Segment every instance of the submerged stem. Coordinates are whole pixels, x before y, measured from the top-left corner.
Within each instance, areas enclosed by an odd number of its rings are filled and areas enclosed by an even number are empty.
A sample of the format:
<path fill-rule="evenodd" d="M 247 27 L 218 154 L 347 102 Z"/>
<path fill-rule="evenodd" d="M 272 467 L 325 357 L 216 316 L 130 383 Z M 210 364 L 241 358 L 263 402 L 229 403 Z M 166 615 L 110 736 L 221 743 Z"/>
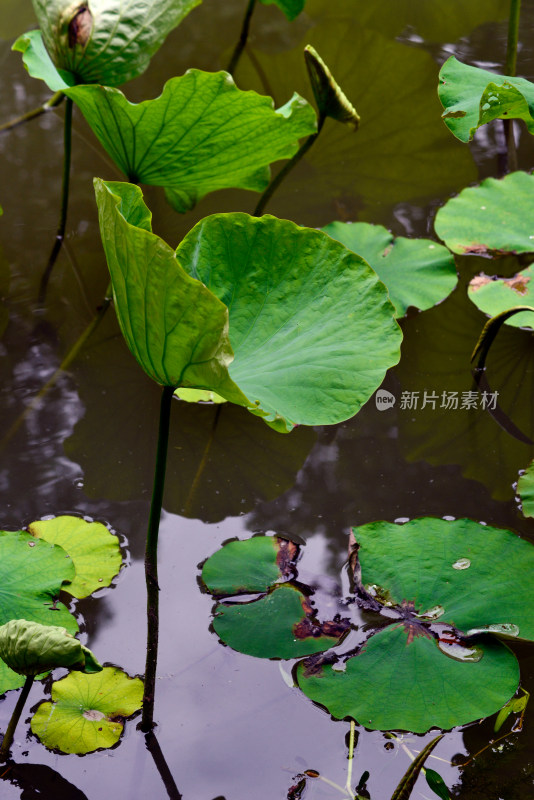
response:
<path fill-rule="evenodd" d="M 36 108 L 31 110 L 20 116 L 0 125 L 0 133 L 7 132 L 20 125 L 26 122 L 36 118 L 57 107 L 63 100 L 65 96 L 62 91 L 58 91 L 43 104 Z"/>
<path fill-rule="evenodd" d="M 159 595 L 157 553 L 158 538 L 166 468 L 171 406 L 174 390 L 173 386 L 164 386 L 161 399 L 157 450 L 153 489 L 147 535 L 145 557 L 145 574 L 147 590 L 147 647 L 142 718 L 140 728 L 145 734 L 154 727 L 153 717 L 158 648 L 159 618 Z"/>
<path fill-rule="evenodd" d="M 270 183 L 265 191 L 262 195 L 253 213 L 255 217 L 261 216 L 264 209 L 274 193 L 289 173 L 310 149 L 318 137 L 323 126 L 325 118 L 321 115 L 318 120 L 318 125 L 317 132 L 309 136 L 291 159 L 284 166 Z"/>
<path fill-rule="evenodd" d="M 233 75 L 243 51 L 247 43 L 251 18 L 256 4 L 256 0 L 249 0 L 243 21 L 240 36 L 230 60 L 227 70 L 231 75 Z"/>
<path fill-rule="evenodd" d="M 44 301 L 48 283 L 52 271 L 62 246 L 65 233 L 68 205 L 70 178 L 71 154 L 73 101 L 67 97 L 66 104 L 64 126 L 64 149 L 61 206 L 60 217 L 54 244 L 49 257 L 47 265 L 41 280 L 38 300 L 41 305 Z"/>
<path fill-rule="evenodd" d="M 34 676 L 27 676 L 21 693 L 19 697 L 9 723 L 0 748 L 0 762 L 6 761 L 9 755 L 10 748 L 13 741 L 15 730 L 30 691 L 34 680 Z"/>

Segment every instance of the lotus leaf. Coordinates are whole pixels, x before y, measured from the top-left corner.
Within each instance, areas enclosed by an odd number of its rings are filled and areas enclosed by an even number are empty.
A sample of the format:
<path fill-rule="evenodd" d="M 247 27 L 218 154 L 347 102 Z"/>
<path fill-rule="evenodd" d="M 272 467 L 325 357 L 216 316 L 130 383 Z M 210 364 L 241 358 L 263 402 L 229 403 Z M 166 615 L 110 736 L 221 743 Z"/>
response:
<path fill-rule="evenodd" d="M 318 622 L 309 599 L 303 591 L 291 583 L 276 584 L 282 579 L 295 576 L 299 547 L 292 542 L 278 537 L 257 536 L 247 540 L 229 542 L 206 560 L 202 572 L 202 580 L 214 597 L 229 596 L 247 593 L 267 593 L 249 602 L 220 603 L 215 607 L 213 628 L 223 642 L 236 650 L 256 657 L 289 659 L 327 650 L 339 642 L 350 626 L 348 621 L 339 619 L 322 623 Z"/>
<path fill-rule="evenodd" d="M 328 117 L 348 125 L 354 130 L 358 130 L 360 118 L 355 109 L 337 83 L 329 69 L 317 52 L 311 45 L 307 45 L 304 51 L 305 59 L 314 95 L 319 111 L 321 120 Z"/>
<path fill-rule="evenodd" d="M 338 644 L 340 637 L 348 630 L 348 624 L 333 622 L 319 623 L 315 617 L 313 610 L 306 595 L 292 584 L 287 583 L 275 587 L 267 594 L 250 602 L 229 604 L 218 604 L 214 611 L 213 628 L 222 641 L 237 651 L 261 658 L 291 659 L 328 650 L 334 645 Z"/>
<path fill-rule="evenodd" d="M 519 118 L 525 122 L 530 133 L 534 133 L 534 84 L 522 78 L 498 75 L 483 69 L 463 64 L 452 55 L 443 65 L 440 72 L 439 98 L 445 110 L 442 116 L 447 126 L 456 137 L 464 142 L 470 141 L 478 128 L 497 118 L 506 119 Z"/>
<path fill-rule="evenodd" d="M 31 30 L 18 38 L 12 46 L 12 50 L 21 52 L 24 65 L 31 76 L 43 80 L 52 91 L 61 91 L 75 84 L 76 80 L 73 74 L 65 70 L 58 70 L 54 65 L 45 47 L 40 30 Z"/>
<path fill-rule="evenodd" d="M 148 375 L 161 384 L 213 390 L 226 399 L 248 408 L 279 430 L 289 430 L 296 424 L 332 424 L 353 416 L 381 383 L 387 368 L 397 362 L 401 336 L 385 289 L 363 260 L 321 232 L 303 228 L 267 215 L 259 219 L 241 213 L 214 215 L 201 221 L 181 242 L 175 253 L 147 228 L 150 219 L 139 189 L 130 185 L 95 181 L 102 237 L 110 270 L 118 318 L 129 348 Z"/>
<path fill-rule="evenodd" d="M 101 588 L 109 585 L 121 568 L 122 560 L 118 540 L 102 523 L 87 521 L 78 517 L 68 516 L 60 516 L 53 519 L 36 521 L 28 526 L 29 533 L 36 537 L 61 546 L 71 557 L 77 574 L 73 581 L 64 589 L 76 598 L 84 598 Z"/>
<path fill-rule="evenodd" d="M 139 678 L 132 678 L 118 668 L 105 666 L 98 674 L 88 675 L 78 672 L 72 672 L 65 678 L 52 684 L 52 702 L 45 702 L 40 705 L 31 720 L 31 729 L 46 747 L 66 753 L 84 754 L 102 748 L 108 748 L 117 743 L 124 727 L 123 719 L 135 713 L 142 706 L 143 684 Z"/>
<path fill-rule="evenodd" d="M 520 171 L 509 174 L 501 179 L 488 178 L 478 186 L 466 188 L 446 203 L 437 213 L 434 226 L 437 234 L 453 252 L 461 254 L 488 254 L 525 253 L 534 252 L 534 227 L 531 222 L 534 211 L 534 176 Z"/>
<path fill-rule="evenodd" d="M 447 521 L 423 517 L 401 525 L 379 521 L 353 529 L 357 544 L 356 587 L 360 601 L 377 609 L 384 603 L 398 610 L 398 620 L 369 638 L 357 654 L 346 659 L 344 672 L 313 660 L 298 665 L 298 684 L 307 696 L 323 705 L 337 718 L 350 716 L 371 729 L 406 729 L 421 733 L 434 725 L 446 729 L 496 712 L 516 692 L 520 670 L 512 652 L 489 634 L 490 629 L 533 640 L 534 628 L 528 598 L 517 589 L 527 581 L 534 565 L 533 546 L 510 532 L 467 520 Z M 495 571 L 495 564 L 506 564 L 506 570 Z M 475 640 L 466 638 L 473 633 L 483 633 Z"/>
<path fill-rule="evenodd" d="M 57 602 L 62 585 L 74 579 L 75 571 L 72 561 L 61 547 L 34 539 L 30 534 L 23 532 L 10 532 L 0 531 L 0 624 L 4 624 L 14 619 L 22 619 L 47 625 L 57 625 L 65 627 L 69 633 L 75 634 L 78 629 L 76 621 L 63 604 Z M 0 693 L 22 686 L 23 680 L 0 661 Z"/>
<path fill-rule="evenodd" d="M 14 619 L 0 627 L 0 658 L 17 674 L 27 676 L 35 676 L 58 667 L 80 670 L 86 673 L 100 672 L 102 668 L 90 650 L 83 645 L 62 627 L 46 625 L 21 619 Z"/>
<path fill-rule="evenodd" d="M 531 462 L 519 479 L 517 485 L 517 493 L 521 499 L 523 516 L 528 517 L 534 517 L 534 462 Z"/>
<path fill-rule="evenodd" d="M 531 283 L 534 273 L 534 268 L 531 266 L 510 278 L 493 278 L 482 273 L 471 280 L 468 289 L 469 298 L 480 310 L 493 317 L 518 306 L 518 313 L 510 314 L 503 323 L 516 327 L 525 327 L 534 328 L 534 314 L 530 311 L 519 311 L 519 308 L 534 306 L 534 293 Z"/>
<path fill-rule="evenodd" d="M 316 131 L 316 117 L 312 107 L 296 94 L 282 107 L 275 110 L 271 98 L 238 89 L 227 72 L 210 73 L 192 69 L 182 76 L 169 80 L 158 98 L 136 104 L 130 103 L 119 90 L 103 86 L 77 86 L 65 91 L 78 105 L 98 139 L 129 181 L 166 187 L 167 197 L 177 211 L 187 211 L 208 192 L 231 187 L 261 191 L 268 185 L 270 176 L 269 164 L 276 160 L 289 158 L 297 151 L 299 138 Z"/>
<path fill-rule="evenodd" d="M 147 67 L 153 54 L 157 51 L 168 34 L 202 0 L 128 0 L 124 3 L 117 0 L 90 0 L 74 2 L 67 0 L 33 0 L 34 9 L 38 19 L 47 50 L 57 68 L 74 74 L 76 83 L 101 83 L 110 86 L 119 85 L 141 74 Z"/>
<path fill-rule="evenodd" d="M 388 289 L 390 299 L 395 307 L 397 317 L 402 317 L 411 305 L 423 310 L 429 308 L 446 297 L 454 288 L 457 282 L 457 277 L 454 259 L 446 248 L 430 240 L 395 237 L 383 226 L 360 222 L 356 223 L 333 222 L 321 229 L 326 233 L 341 242 L 368 262 Z"/>
<path fill-rule="evenodd" d="M 226 544 L 209 558 L 205 563 L 202 572 L 202 581 L 213 596 L 235 595 L 242 593 L 260 592 L 267 591 L 271 585 L 289 574 L 298 554 L 298 546 L 289 540 L 268 536 L 257 536 L 245 541 L 233 541 Z"/>
<path fill-rule="evenodd" d="M 267 4 L 274 4 L 280 8 L 289 20 L 293 20 L 300 14 L 304 7 L 306 0 L 261 0 L 262 3 Z"/>

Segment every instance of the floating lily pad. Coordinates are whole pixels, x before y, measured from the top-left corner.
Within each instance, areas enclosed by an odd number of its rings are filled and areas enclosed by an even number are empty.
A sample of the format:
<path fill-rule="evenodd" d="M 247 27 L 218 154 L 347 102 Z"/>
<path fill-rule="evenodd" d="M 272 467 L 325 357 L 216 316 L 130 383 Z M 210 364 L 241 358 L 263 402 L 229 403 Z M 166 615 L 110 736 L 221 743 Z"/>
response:
<path fill-rule="evenodd" d="M 286 16 L 290 20 L 294 20 L 303 10 L 306 0 L 261 0 L 262 3 L 267 4 L 275 4 Z"/>
<path fill-rule="evenodd" d="M 73 3 L 68 0 L 32 0 L 48 53 L 57 68 L 72 73 L 76 83 L 100 83 L 110 86 L 119 85 L 141 74 L 147 67 L 153 54 L 158 50 L 166 37 L 201 0 L 130 0 L 126 4 L 112 0 L 89 0 L 85 2 Z"/>
<path fill-rule="evenodd" d="M 529 465 L 525 471 L 520 477 L 517 484 L 517 493 L 521 499 L 523 516 L 528 517 L 534 517 L 534 461 L 529 464 Z"/>
<path fill-rule="evenodd" d="M 142 707 L 143 683 L 139 678 L 132 678 L 118 668 L 106 666 L 101 672 L 89 675 L 73 671 L 65 678 L 52 684 L 51 694 L 53 702 L 45 702 L 40 705 L 31 720 L 31 730 L 47 748 L 59 750 L 64 753 L 84 754 L 102 748 L 109 748 L 117 743 L 123 730 L 123 721 Z"/>
<path fill-rule="evenodd" d="M 103 241 L 112 278 L 117 313 L 126 342 L 145 372 L 160 384 L 212 390 L 260 416 L 279 430 L 289 430 L 296 424 L 332 424 L 354 415 L 380 384 L 387 368 L 398 361 L 401 335 L 384 287 L 363 260 L 324 234 L 267 216 L 257 219 L 244 214 L 213 215 L 200 222 L 184 239 L 175 253 L 147 228 L 149 216 L 138 187 L 95 181 Z"/>
<path fill-rule="evenodd" d="M 375 271 L 386 286 L 398 317 L 402 317 L 411 305 L 423 310 L 431 307 L 449 295 L 456 285 L 457 276 L 454 258 L 446 248 L 432 240 L 395 237 L 383 226 L 364 223 L 350 223 L 334 222 L 322 228 L 324 232 L 336 239 L 366 260 Z"/>
<path fill-rule="evenodd" d="M 265 596 L 247 603 L 223 604 L 216 605 L 213 627 L 220 639 L 235 650 L 257 657 L 289 659 L 324 651 L 336 644 L 349 627 L 347 623 L 326 622 L 321 624 L 317 620 L 308 599 L 301 591 L 291 584 L 286 583 L 276 587 Z"/>
<path fill-rule="evenodd" d="M 510 278 L 493 278 L 482 273 L 471 280 L 468 289 L 469 298 L 480 310 L 492 317 L 518 306 L 534 306 L 534 285 L 532 281 L 534 274 L 534 267 L 532 265 Z M 507 318 L 504 324 L 510 325 L 514 327 L 527 327 L 534 328 L 534 312 L 522 311 Z"/>
<path fill-rule="evenodd" d="M 446 729 L 494 714 L 515 692 L 519 681 L 519 666 L 516 658 L 506 646 L 497 641 L 483 642 L 483 658 L 476 662 L 461 662 L 442 655 L 432 635 L 410 634 L 409 627 L 392 625 L 370 637 L 358 655 L 347 659 L 344 671 L 328 665 L 317 664 L 313 659 L 299 663 L 297 673 L 298 685 L 309 698 L 325 706 L 332 715 L 339 719 L 351 717 L 366 728 L 382 730 L 401 729 L 421 733 L 433 727 Z"/>
<path fill-rule="evenodd" d="M 119 90 L 103 86 L 78 86 L 65 91 L 78 105 L 98 139 L 129 181 L 166 187 L 167 197 L 177 211 L 187 211 L 208 192 L 230 187 L 261 191 L 268 185 L 270 174 L 269 163 L 290 157 L 297 151 L 299 138 L 316 131 L 316 117 L 313 108 L 296 94 L 282 107 L 275 111 L 272 98 L 238 89 L 227 72 L 210 73 L 192 69 L 183 76 L 170 79 L 157 99 L 131 104 Z"/>
<path fill-rule="evenodd" d="M 122 560 L 118 540 L 102 523 L 87 521 L 78 517 L 68 516 L 60 516 L 53 519 L 33 522 L 27 528 L 33 536 L 61 546 L 71 557 L 77 574 L 73 581 L 63 588 L 77 599 L 86 597 L 100 588 L 108 586 L 121 568 Z"/>
<path fill-rule="evenodd" d="M 235 595 L 235 594 L 267 591 L 272 584 L 290 574 L 298 553 L 298 546 L 291 541 L 274 536 L 256 536 L 247 540 L 229 542 L 213 554 L 205 563 L 202 570 L 202 580 L 213 596 Z"/>
<path fill-rule="evenodd" d="M 488 254 L 525 253 L 534 252 L 534 176 L 519 171 L 510 174 L 501 179 L 488 178 L 478 186 L 466 188 L 446 203 L 437 213 L 434 225 L 437 234 L 453 252 L 461 254 Z"/>
<path fill-rule="evenodd" d="M 361 569 L 361 582 L 364 587 L 372 584 L 387 589 L 395 604 L 413 603 L 415 613 L 420 615 L 440 604 L 444 610 L 438 622 L 447 623 L 464 632 L 487 625 L 513 624 L 519 627 L 518 638 L 534 641 L 534 611 L 529 602 L 529 594 L 521 591 L 520 587 L 527 586 L 534 568 L 534 546 L 509 531 L 488 526 L 466 519 L 450 521 L 434 518 L 420 518 L 401 525 L 385 522 L 372 523 L 354 529 L 354 535 L 359 544 L 358 557 Z"/>
<path fill-rule="evenodd" d="M 439 97 L 445 110 L 442 116 L 446 125 L 457 138 L 464 142 L 470 141 L 479 127 L 497 118 L 505 119 L 518 118 L 525 122 L 530 133 L 534 133 L 534 115 L 531 110 L 534 106 L 534 84 L 522 78 L 498 75 L 483 69 L 464 64 L 452 56 L 443 64 L 440 73 Z"/>
<path fill-rule="evenodd" d="M 70 614 L 65 606 L 57 601 L 62 585 L 74 579 L 75 571 L 72 561 L 61 547 L 34 539 L 30 534 L 23 532 L 10 532 L 0 531 L 0 626 L 14 619 L 22 619 L 47 625 L 61 626 L 67 629 L 69 633 L 76 633 L 78 628 L 75 618 Z M 24 680 L 0 661 L 0 693 L 22 686 Z"/>

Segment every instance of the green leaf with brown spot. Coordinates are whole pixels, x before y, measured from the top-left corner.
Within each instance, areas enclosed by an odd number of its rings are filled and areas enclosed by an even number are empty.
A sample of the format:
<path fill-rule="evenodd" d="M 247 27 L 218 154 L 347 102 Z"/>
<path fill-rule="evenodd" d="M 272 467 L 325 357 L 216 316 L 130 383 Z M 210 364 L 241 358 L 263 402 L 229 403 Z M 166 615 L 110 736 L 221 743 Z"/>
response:
<path fill-rule="evenodd" d="M 256 536 L 246 540 L 229 542 L 208 558 L 203 567 L 201 577 L 208 590 L 216 597 L 246 593 L 267 591 L 275 582 L 292 574 L 299 549 L 293 542 L 274 536 Z"/>

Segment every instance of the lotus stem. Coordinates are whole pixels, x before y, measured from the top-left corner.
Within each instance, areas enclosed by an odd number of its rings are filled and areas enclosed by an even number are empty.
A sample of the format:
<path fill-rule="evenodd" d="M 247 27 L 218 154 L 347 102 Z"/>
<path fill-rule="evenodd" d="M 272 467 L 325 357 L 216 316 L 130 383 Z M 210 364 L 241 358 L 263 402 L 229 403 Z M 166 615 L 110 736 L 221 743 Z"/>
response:
<path fill-rule="evenodd" d="M 165 386 L 162 390 L 155 472 L 147 535 L 145 557 L 145 573 L 147 592 L 147 646 L 142 718 L 140 729 L 147 734 L 154 726 L 153 720 L 158 647 L 159 623 L 159 587 L 158 580 L 157 547 L 165 478 L 170 421 L 171 404 L 174 392 L 173 386 Z"/>
<path fill-rule="evenodd" d="M 244 49 L 247 43 L 249 32 L 250 24 L 256 2 L 256 0 L 249 0 L 243 21 L 240 37 L 237 43 L 227 68 L 227 71 L 233 76 L 238 63 Z"/>
<path fill-rule="evenodd" d="M 510 5 L 505 73 L 507 76 L 515 76 L 517 63 L 517 49 L 518 41 L 521 0 L 511 0 Z M 506 145 L 506 162 L 504 172 L 515 171 L 518 169 L 517 151 L 516 149 L 514 131 L 514 120 L 507 119 L 503 121 L 503 126 Z"/>
<path fill-rule="evenodd" d="M 36 118 L 57 107 L 63 100 L 65 96 L 62 91 L 58 91 L 43 104 L 40 106 L 32 110 L 1 125 L 0 126 L 0 133 L 7 132 L 20 125 L 26 122 Z"/>
<path fill-rule="evenodd" d="M 44 302 L 49 279 L 63 243 L 66 225 L 68 206 L 70 179 L 71 155 L 73 101 L 67 97 L 66 104 L 64 126 L 64 149 L 61 206 L 60 217 L 54 244 L 49 257 L 47 265 L 41 280 L 38 301 L 41 305 Z"/>
<path fill-rule="evenodd" d="M 26 418 L 39 404 L 43 398 L 55 385 L 62 374 L 66 371 L 82 349 L 86 342 L 95 331 L 103 319 L 108 309 L 112 299 L 111 292 L 111 284 L 109 284 L 103 302 L 99 308 L 97 313 L 73 345 L 67 354 L 53 374 L 11 426 L 0 443 L 0 451 L 3 450 L 10 440 L 17 432 Z"/>
<path fill-rule="evenodd" d="M 349 743 L 348 765 L 347 774 L 346 788 L 349 796 L 353 797 L 352 785 L 353 763 L 354 754 L 355 736 L 355 721 L 351 720 L 350 724 Z"/>
<path fill-rule="evenodd" d="M 274 193 L 283 181 L 291 171 L 310 149 L 320 134 L 325 120 L 325 116 L 319 115 L 317 132 L 309 136 L 295 154 L 278 173 L 268 186 L 262 195 L 252 215 L 256 217 L 263 215 L 264 209 Z"/>
<path fill-rule="evenodd" d="M 164 756 L 158 741 L 153 731 L 149 731 L 145 736 L 145 740 L 147 749 L 151 754 L 157 769 L 161 777 L 167 793 L 169 800 L 182 800 L 182 795 L 179 791 Z"/>
<path fill-rule="evenodd" d="M 0 748 L 0 762 L 4 762 L 8 759 L 11 746 L 13 741 L 15 730 L 21 715 L 23 709 L 34 681 L 34 676 L 27 676 L 21 693 L 18 699 Z"/>

